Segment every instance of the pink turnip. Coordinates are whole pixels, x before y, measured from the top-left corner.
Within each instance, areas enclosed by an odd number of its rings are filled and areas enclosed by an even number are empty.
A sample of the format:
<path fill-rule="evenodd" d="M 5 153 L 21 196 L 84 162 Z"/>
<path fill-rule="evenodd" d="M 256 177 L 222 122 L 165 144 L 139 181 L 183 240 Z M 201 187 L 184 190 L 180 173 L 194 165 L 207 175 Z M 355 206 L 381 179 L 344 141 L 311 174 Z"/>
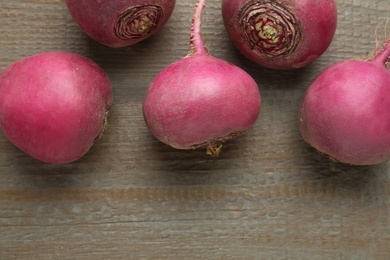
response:
<path fill-rule="evenodd" d="M 383 49 L 367 60 L 353 59 L 337 62 L 326 69 L 316 78 L 308 89 L 302 101 L 300 112 L 300 129 L 303 139 L 321 152 L 340 162 L 357 165 L 368 165 L 380 163 L 390 158 L 390 73 L 386 66 L 386 62 L 390 54 L 390 40 L 388 40 Z"/>
<path fill-rule="evenodd" d="M 201 13 L 205 5 L 206 0 L 199 0 L 194 11 L 190 41 L 191 49 L 189 55 L 170 65 L 160 72 L 153 80 L 150 85 L 143 103 L 143 113 L 146 124 L 155 137 L 164 143 L 178 149 L 191 149 L 206 147 L 209 155 L 214 156 L 218 155 L 223 142 L 247 131 L 255 122 L 260 111 L 260 94 L 257 84 L 251 76 L 239 67 L 211 56 L 205 49 L 200 30 Z"/>
<path fill-rule="evenodd" d="M 18 148 L 33 157 L 44 162 L 57 164 L 71 162 L 78 159 L 86 153 L 94 143 L 97 138 L 101 136 L 106 124 L 108 110 L 112 102 L 112 89 L 108 77 L 100 67 L 90 60 L 82 56 L 66 52 L 46 52 L 27 57 L 12 64 L 0 73 L 0 127 L 6 137 Z"/>
<path fill-rule="evenodd" d="M 166 23 L 170 17 L 174 9 L 176 1 L 174 0 L 80 0 L 66 0 L 66 4 L 69 12 L 85 33 L 95 40 L 105 45 L 115 48 L 129 46 L 147 38 L 161 29 Z"/>
<path fill-rule="evenodd" d="M 249 59 L 262 66 L 274 69 L 287 70 L 301 68 L 314 61 L 326 51 L 333 39 L 337 23 L 337 12 L 334 0 L 222 0 L 222 13 L 225 27 L 232 42 L 241 53 Z"/>

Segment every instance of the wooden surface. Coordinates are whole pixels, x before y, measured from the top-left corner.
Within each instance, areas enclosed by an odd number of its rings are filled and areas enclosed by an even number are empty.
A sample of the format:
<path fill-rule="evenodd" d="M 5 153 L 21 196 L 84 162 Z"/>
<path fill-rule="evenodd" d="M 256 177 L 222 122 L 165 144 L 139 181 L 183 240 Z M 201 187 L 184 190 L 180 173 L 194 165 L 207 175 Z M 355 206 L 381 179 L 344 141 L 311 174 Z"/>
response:
<path fill-rule="evenodd" d="M 305 90 L 316 75 L 327 66 L 336 61 L 347 58 L 367 55 L 375 46 L 375 30 L 379 23 L 379 36 L 383 36 L 384 23 L 390 16 L 390 0 L 337 0 L 339 19 L 335 38 L 327 52 L 318 60 L 307 68 L 292 72 L 281 72 L 261 68 L 243 58 L 232 46 L 223 27 L 220 11 L 221 0 L 208 0 L 203 19 L 203 34 L 207 47 L 214 56 L 234 63 L 247 71 L 257 80 L 262 96 L 262 112 L 254 128 L 247 134 L 227 144 L 218 160 L 208 158 L 203 151 L 177 151 L 155 140 L 148 131 L 142 119 L 141 106 L 149 82 L 164 67 L 187 54 L 190 22 L 195 0 L 177 0 L 176 8 L 168 24 L 152 38 L 131 47 L 120 49 L 111 49 L 98 44 L 82 33 L 68 13 L 63 0 L 0 0 L 0 70 L 19 59 L 39 52 L 59 50 L 79 53 L 97 62 L 108 74 L 114 86 L 115 102 L 109 118 L 110 126 L 103 138 L 80 160 L 71 164 L 59 166 L 41 163 L 20 152 L 0 134 L 0 259 L 390 259 L 390 176 L 388 163 L 367 167 L 356 167 L 333 163 L 317 153 L 301 140 L 297 124 L 298 106 Z"/>

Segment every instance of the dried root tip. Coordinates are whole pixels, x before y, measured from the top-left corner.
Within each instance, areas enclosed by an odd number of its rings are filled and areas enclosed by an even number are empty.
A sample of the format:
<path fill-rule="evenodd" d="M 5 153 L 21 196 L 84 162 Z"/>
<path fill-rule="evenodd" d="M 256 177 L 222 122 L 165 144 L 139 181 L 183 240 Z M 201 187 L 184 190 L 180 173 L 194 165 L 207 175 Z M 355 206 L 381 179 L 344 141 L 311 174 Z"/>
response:
<path fill-rule="evenodd" d="M 124 40 L 143 38 L 147 35 L 151 34 L 155 30 L 163 16 L 163 10 L 160 6 L 154 5 L 147 5 L 145 6 L 137 6 L 129 9 L 125 11 L 122 15 L 118 17 L 117 21 L 114 26 L 114 32 L 117 37 Z"/>
<path fill-rule="evenodd" d="M 222 149 L 222 143 L 210 143 L 207 147 L 207 149 L 206 154 L 211 156 L 212 157 L 218 157 Z"/>
<path fill-rule="evenodd" d="M 194 145 L 190 147 L 192 149 L 205 148 L 207 149 L 206 154 L 211 156 L 214 157 L 218 157 L 222 149 L 223 143 L 247 132 L 248 131 L 240 131 L 242 132 L 232 133 L 224 137 L 219 138 L 211 140 L 210 141 L 195 145 Z"/>

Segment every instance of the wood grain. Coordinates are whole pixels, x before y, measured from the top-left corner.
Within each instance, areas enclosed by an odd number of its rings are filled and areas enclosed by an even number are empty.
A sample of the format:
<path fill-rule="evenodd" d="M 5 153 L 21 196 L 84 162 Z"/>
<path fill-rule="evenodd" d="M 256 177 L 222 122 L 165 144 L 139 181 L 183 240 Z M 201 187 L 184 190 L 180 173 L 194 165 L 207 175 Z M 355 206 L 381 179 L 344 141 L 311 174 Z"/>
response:
<path fill-rule="evenodd" d="M 262 109 L 260 117 L 255 126 L 249 133 L 228 143 L 218 159 L 208 158 L 203 151 L 177 151 L 155 140 L 145 126 L 141 111 L 142 101 L 149 83 L 156 74 L 167 65 L 187 54 L 191 16 L 195 0 L 178 0 L 175 10 L 168 24 L 158 33 L 144 42 L 122 49 L 111 49 L 94 42 L 82 32 L 69 15 L 63 0 L 0 0 L 0 70 L 22 57 L 45 51 L 62 50 L 81 54 L 92 59 L 105 69 L 114 86 L 115 102 L 110 114 L 108 131 L 86 156 L 74 163 L 60 166 L 40 163 L 19 151 L 1 133 L 0 138 L 0 259 L 390 259 L 390 175 L 388 163 L 367 167 L 356 167 L 334 163 L 316 152 L 301 140 L 297 124 L 298 106 L 305 90 L 320 71 L 335 61 L 347 58 L 366 55 L 375 48 L 375 31 L 378 26 L 378 37 L 384 37 L 384 24 L 390 13 L 389 0 L 337 0 L 339 19 L 335 38 L 328 50 L 321 58 L 306 68 L 298 71 L 283 72 L 261 68 L 243 58 L 232 46 L 223 27 L 219 0 L 209 0 L 203 16 L 203 34 L 207 47 L 213 55 L 242 67 L 256 79 L 262 95 Z"/>

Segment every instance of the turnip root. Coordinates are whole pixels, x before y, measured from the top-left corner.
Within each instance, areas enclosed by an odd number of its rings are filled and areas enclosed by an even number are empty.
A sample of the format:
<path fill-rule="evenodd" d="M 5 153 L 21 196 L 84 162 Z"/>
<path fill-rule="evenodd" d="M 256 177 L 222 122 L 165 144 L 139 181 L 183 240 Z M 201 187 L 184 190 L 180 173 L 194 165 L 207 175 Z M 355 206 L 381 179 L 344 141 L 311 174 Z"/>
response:
<path fill-rule="evenodd" d="M 274 69 L 287 70 L 301 68 L 307 65 L 315 60 L 323 54 L 329 46 L 333 39 L 337 23 L 337 12 L 334 0 L 222 0 L 222 13 L 225 26 L 229 36 L 233 43 L 240 52 L 249 59 L 262 66 Z"/>
<path fill-rule="evenodd" d="M 65 52 L 48 52 L 34 55 L 20 60 L 7 67 L 0 75 L 0 127 L 6 137 L 17 147 L 31 156 L 43 162 L 59 164 L 72 162 L 82 157 L 102 134 L 106 124 L 108 110 L 112 102 L 112 89 L 108 77 L 100 67 L 88 59 L 76 54 Z"/>
<path fill-rule="evenodd" d="M 223 142 L 245 132 L 253 126 L 259 114 L 261 102 L 258 86 L 252 77 L 239 67 L 211 56 L 205 49 L 200 30 L 201 13 L 205 5 L 206 0 L 199 0 L 196 6 L 193 19 L 190 41 L 191 49 L 189 55 L 170 65 L 158 74 L 151 83 L 143 104 L 143 113 L 146 124 L 155 137 L 164 143 L 178 149 L 193 149 L 203 147 L 207 147 L 207 153 L 212 156 L 218 156 Z"/>
<path fill-rule="evenodd" d="M 390 73 L 385 64 L 390 54 L 390 38 L 383 48 L 368 60 L 350 59 L 333 64 L 322 72 L 314 81 L 308 89 L 302 101 L 300 112 L 300 129 L 303 139 L 321 152 L 340 162 L 356 165 L 368 165 L 380 163 L 390 158 Z"/>
<path fill-rule="evenodd" d="M 85 33 L 95 40 L 107 46 L 115 48 L 129 46 L 145 39 L 157 32 L 164 26 L 170 17 L 174 9 L 176 1 L 174 0 L 80 0 L 66 0 L 66 4 L 70 13 L 74 19 L 79 25 Z"/>

